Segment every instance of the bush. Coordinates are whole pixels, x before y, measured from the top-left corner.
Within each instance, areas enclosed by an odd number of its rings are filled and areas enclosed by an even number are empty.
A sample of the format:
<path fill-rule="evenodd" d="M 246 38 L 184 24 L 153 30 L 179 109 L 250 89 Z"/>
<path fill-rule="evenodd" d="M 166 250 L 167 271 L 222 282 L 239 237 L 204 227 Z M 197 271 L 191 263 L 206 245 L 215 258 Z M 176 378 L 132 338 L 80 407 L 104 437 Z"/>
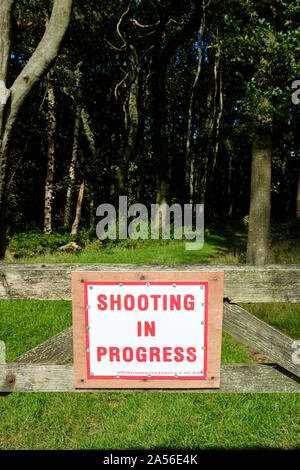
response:
<path fill-rule="evenodd" d="M 72 241 L 78 243 L 78 237 L 82 243 L 86 237 L 71 236 L 69 233 L 59 233 L 45 234 L 41 232 L 33 231 L 31 232 L 14 234 L 9 237 L 9 248 L 11 252 L 16 258 L 32 256 L 40 254 L 53 253 L 60 247 Z"/>

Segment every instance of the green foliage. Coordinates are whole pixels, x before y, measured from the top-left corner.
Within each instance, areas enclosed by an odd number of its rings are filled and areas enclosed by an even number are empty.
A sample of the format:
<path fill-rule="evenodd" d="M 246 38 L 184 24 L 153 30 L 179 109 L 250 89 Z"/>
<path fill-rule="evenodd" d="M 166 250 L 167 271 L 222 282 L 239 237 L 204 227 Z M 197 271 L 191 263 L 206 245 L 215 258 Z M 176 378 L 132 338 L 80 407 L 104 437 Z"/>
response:
<path fill-rule="evenodd" d="M 30 232 L 28 233 L 19 233 L 14 235 L 10 237 L 9 242 L 9 248 L 16 258 L 24 256 L 30 256 L 36 254 L 42 254 L 48 252 L 52 252 L 59 246 L 65 243 L 65 236 L 57 234 L 53 235 L 47 235 L 37 232 Z"/>
<path fill-rule="evenodd" d="M 249 223 L 249 215 L 247 215 L 243 217 L 243 223 L 245 227 L 248 227 Z"/>
<path fill-rule="evenodd" d="M 80 79 L 82 95 L 82 114 L 76 175 L 72 204 L 72 219 L 74 215 L 78 186 L 84 178 L 86 184 L 82 208 L 81 227 L 87 228 L 93 224 L 96 206 L 106 201 L 117 205 L 116 175 L 120 166 L 120 156 L 129 135 L 128 101 L 133 64 L 129 51 L 134 48 L 138 57 L 139 81 L 138 112 L 139 118 L 138 141 L 128 164 L 128 195 L 130 202 L 155 203 L 157 174 L 164 155 L 168 163 L 166 170 L 169 180 L 168 201 L 182 203 L 189 201 L 186 181 L 185 152 L 189 103 L 200 52 L 204 55 L 198 85 L 194 91 L 190 148 L 195 170 L 196 202 L 205 194 L 206 211 L 219 217 L 232 212 L 234 217 L 242 217 L 249 212 L 251 141 L 256 125 L 273 120 L 273 181 L 272 202 L 275 210 L 283 212 L 284 199 L 289 200 L 288 213 L 294 215 L 299 161 L 297 138 L 299 134 L 299 112 L 291 102 L 291 83 L 300 77 L 299 53 L 300 30 L 297 18 L 299 8 L 297 0 L 265 2 L 271 7 L 264 10 L 261 3 L 253 0 L 211 1 L 206 13 L 205 40 L 199 45 L 199 24 L 194 24 L 187 34 L 183 34 L 199 2 L 188 0 L 172 3 L 168 0 L 131 2 L 131 7 L 117 28 L 118 22 L 128 6 L 119 1 L 109 0 L 102 2 L 74 0 L 73 16 L 63 47 L 55 64 L 55 93 L 57 118 L 56 154 L 53 202 L 53 227 L 55 231 L 62 225 L 72 147 L 78 81 Z M 48 129 L 46 81 L 44 77 L 32 93 L 15 131 L 8 168 L 8 221 L 12 232 L 25 232 L 34 227 L 43 228 L 43 207 Z M 32 53 L 44 30 L 44 13 L 35 0 L 16 3 L 14 32 L 9 81 L 13 81 Z M 166 83 L 164 100 L 153 96 L 154 65 L 167 47 L 173 48 L 167 60 L 165 74 Z M 214 172 L 212 150 L 216 144 L 216 119 L 220 110 L 220 77 L 215 77 L 216 58 L 221 62 L 224 106 L 220 124 L 219 145 Z M 55 242 L 34 242 L 33 251 L 55 250 Z M 159 117 L 165 118 L 163 126 L 157 126 Z M 269 35 L 275 31 L 275 40 L 270 42 Z M 159 136 L 154 132 L 159 127 Z M 163 76 L 159 81 L 163 87 Z"/>
<path fill-rule="evenodd" d="M 59 248 L 71 242 L 74 242 L 83 248 L 88 243 L 91 237 L 91 231 L 87 229 L 82 229 L 76 236 L 72 236 L 67 232 L 57 232 L 50 234 L 45 234 L 40 231 L 32 231 L 25 233 L 17 233 L 9 236 L 9 248 L 15 257 L 16 258 L 29 257 L 51 254 L 58 252 Z"/>

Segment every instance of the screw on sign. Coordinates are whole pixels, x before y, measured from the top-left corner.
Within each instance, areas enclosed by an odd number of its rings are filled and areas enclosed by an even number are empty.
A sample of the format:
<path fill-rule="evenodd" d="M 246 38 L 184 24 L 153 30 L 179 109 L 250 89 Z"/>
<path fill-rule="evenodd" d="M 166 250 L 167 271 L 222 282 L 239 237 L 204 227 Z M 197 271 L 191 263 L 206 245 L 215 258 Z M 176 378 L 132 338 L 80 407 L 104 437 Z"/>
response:
<path fill-rule="evenodd" d="M 6 382 L 9 384 L 13 384 L 15 382 L 16 378 L 14 375 L 8 375 L 6 378 Z"/>

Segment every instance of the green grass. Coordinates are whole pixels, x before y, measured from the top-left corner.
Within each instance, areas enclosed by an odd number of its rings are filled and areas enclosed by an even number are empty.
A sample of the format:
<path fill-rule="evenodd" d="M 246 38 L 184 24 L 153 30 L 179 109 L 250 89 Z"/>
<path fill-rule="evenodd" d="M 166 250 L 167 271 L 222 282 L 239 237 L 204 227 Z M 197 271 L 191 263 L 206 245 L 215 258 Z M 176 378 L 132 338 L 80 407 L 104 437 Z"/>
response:
<path fill-rule="evenodd" d="M 31 257 L 23 257 L 16 260 L 21 262 L 54 263 L 111 263 L 122 264 L 126 263 L 143 264 L 182 264 L 180 263 L 192 264 L 203 263 L 224 251 L 226 253 L 226 248 L 222 245 L 222 241 L 221 237 L 213 237 L 205 242 L 202 250 L 188 251 L 185 248 L 185 242 L 181 240 L 139 240 L 132 242 L 109 243 L 105 244 L 98 241 L 88 244 L 82 251 L 77 254 L 69 253 L 48 253 Z"/>
<path fill-rule="evenodd" d="M 36 233 L 16 234 L 10 238 L 10 250 L 15 253 L 16 257 L 14 261 L 32 263 L 105 263 L 122 264 L 126 263 L 143 264 L 230 264 L 246 263 L 247 228 L 238 221 L 213 222 L 205 229 L 204 244 L 202 250 L 186 250 L 184 240 L 130 240 L 110 240 L 102 241 L 95 238 L 94 234 L 90 238 L 83 233 L 74 238 L 69 236 L 69 240 L 75 241 L 84 248 L 78 253 L 68 253 L 59 251 L 58 247 L 68 241 L 67 234 L 62 235 L 56 234 L 48 235 Z M 272 236 L 271 263 L 280 264 L 295 264 L 300 263 L 300 238 L 297 231 L 300 224 L 283 224 L 272 228 Z"/>
<path fill-rule="evenodd" d="M 241 304 L 241 306 L 262 320 L 286 334 L 294 339 L 300 339 L 300 304 L 290 304 L 286 303 L 272 304 L 267 303 L 265 304 Z"/>
<path fill-rule="evenodd" d="M 144 392 L 130 392 L 106 393 L 41 393 L 29 394 L 15 393 L 0 399 L 0 449 L 169 449 L 300 449 L 300 398 L 295 394 L 249 394 L 225 395 Z M 114 263 L 156 263 L 160 264 L 197 263 L 245 263 L 246 230 L 224 226 L 207 230 L 204 247 L 201 251 L 185 251 L 184 241 L 125 241 L 121 243 L 101 243 L 97 240 L 89 242 L 78 255 L 46 252 L 32 257 L 28 255 L 15 261 L 25 262 Z M 6 342 L 7 362 L 71 325 L 71 303 L 64 301 L 0 301 L 0 339 Z M 300 325 L 299 304 L 248 304 L 242 306 L 260 318 L 294 338 L 300 340 Z M 281 232 L 273 240 L 273 260 L 277 263 L 300 263 L 299 241 L 281 236 Z M 257 359 L 246 347 L 223 332 L 222 363 L 253 363 Z"/>
<path fill-rule="evenodd" d="M 1 340 L 5 341 L 6 345 L 6 357 L 7 362 L 15 358 L 44 341 L 72 325 L 72 319 L 71 302 L 63 301 L 33 301 L 11 300 L 2 300 L 0 303 L 0 322 Z"/>
<path fill-rule="evenodd" d="M 117 393 L 40 394 L 13 394 L 0 401 L 0 449 L 7 449 L 170 449 L 212 449 L 216 448 L 229 449 L 263 449 L 294 449 L 300 447 L 300 401 L 296 395 L 213 395 L 174 393 L 164 393 L 123 392 Z"/>

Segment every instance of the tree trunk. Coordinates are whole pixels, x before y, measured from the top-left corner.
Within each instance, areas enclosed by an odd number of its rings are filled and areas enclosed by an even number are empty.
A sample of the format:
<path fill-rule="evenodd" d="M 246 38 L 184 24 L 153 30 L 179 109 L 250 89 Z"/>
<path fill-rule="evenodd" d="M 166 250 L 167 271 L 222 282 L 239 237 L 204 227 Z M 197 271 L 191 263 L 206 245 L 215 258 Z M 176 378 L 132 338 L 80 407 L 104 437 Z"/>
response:
<path fill-rule="evenodd" d="M 89 148 L 93 158 L 93 160 L 96 156 L 96 149 L 94 133 L 91 127 L 90 118 L 85 108 L 81 108 L 81 118 L 84 132 L 89 145 Z"/>
<path fill-rule="evenodd" d="M 47 170 L 46 176 L 45 189 L 44 221 L 44 233 L 48 234 L 52 233 L 52 217 L 53 195 L 53 186 L 55 167 L 56 130 L 57 124 L 55 106 L 55 96 L 54 87 L 55 73 L 52 67 L 47 74 L 47 83 L 48 105 L 48 121 L 49 125 L 48 136 Z"/>
<path fill-rule="evenodd" d="M 12 85 L 10 89 L 6 88 L 7 80 L 8 66 L 11 50 L 12 12 L 15 0 L 0 0 L 0 257 L 4 257 L 6 245 L 6 202 L 5 193 L 7 178 L 7 162 L 9 145 L 19 112 L 32 89 L 46 72 L 58 54 L 60 46 L 68 26 L 70 19 L 72 4 L 72 0 L 54 0 L 51 17 L 47 28 L 41 40 L 33 54 Z"/>
<path fill-rule="evenodd" d="M 206 132 L 207 138 L 206 154 L 204 158 L 206 161 L 204 175 L 205 186 L 203 184 L 203 192 L 201 198 L 203 204 L 208 199 L 206 194 L 208 193 L 209 198 L 208 205 L 211 206 L 211 201 L 214 176 L 219 149 L 220 133 L 220 125 L 224 107 L 223 100 L 223 76 L 222 65 L 221 48 L 219 36 L 219 32 L 217 30 L 215 58 L 213 67 L 214 89 L 214 93 L 212 103 L 212 112 L 209 117 L 206 124 L 207 130 Z"/>
<path fill-rule="evenodd" d="M 256 139 L 253 143 L 252 152 L 251 188 L 248 238 L 247 249 L 247 263 L 252 264 L 267 264 L 270 260 L 270 225 L 271 203 L 271 167 L 272 147 L 271 136 L 268 134 Z"/>
<path fill-rule="evenodd" d="M 166 64 L 162 62 L 160 57 L 156 57 L 153 63 L 152 84 L 151 82 L 152 88 L 151 92 L 152 98 L 152 113 L 151 120 L 152 142 L 153 158 L 155 162 L 156 174 L 156 203 L 161 204 L 167 201 L 168 197 L 169 183 L 168 179 L 169 171 L 168 146 L 167 129 L 166 91 Z"/>
<path fill-rule="evenodd" d="M 80 186 L 77 202 L 76 209 L 75 218 L 73 224 L 72 223 L 71 235 L 76 235 L 78 232 L 79 222 L 80 224 L 81 213 L 83 197 L 84 192 L 85 182 L 83 181 Z"/>
<path fill-rule="evenodd" d="M 157 9 L 159 20 L 159 24 L 156 30 L 155 45 L 152 49 L 151 56 L 151 95 L 152 101 L 150 105 L 151 109 L 151 124 L 152 143 L 153 159 L 156 171 L 156 202 L 159 204 L 168 201 L 170 166 L 167 130 L 167 92 L 166 87 L 167 73 L 167 69 L 169 61 L 176 49 L 200 27 L 200 23 L 202 16 L 202 2 L 196 2 L 194 14 L 190 18 L 184 26 L 166 40 L 167 35 L 166 33 L 167 19 L 164 15 L 160 2 L 152 2 Z"/>
<path fill-rule="evenodd" d="M 232 217 L 233 213 L 233 206 L 234 198 L 232 192 L 232 160 L 233 156 L 231 148 L 231 146 L 228 146 L 228 155 L 229 159 L 228 166 L 228 186 L 227 190 L 229 206 L 228 211 L 228 216 L 231 217 Z"/>
<path fill-rule="evenodd" d="M 89 196 L 90 200 L 89 207 L 89 212 L 90 210 L 89 216 L 90 224 L 90 228 L 93 228 L 95 225 L 95 198 L 94 191 L 89 188 Z"/>
<path fill-rule="evenodd" d="M 220 44 L 219 37 L 217 40 L 218 48 L 217 50 L 219 55 L 216 57 L 215 70 L 215 83 L 216 91 L 219 87 L 219 110 L 218 115 L 216 120 L 215 141 L 213 151 L 213 157 L 211 175 L 210 179 L 213 180 L 214 172 L 216 166 L 219 147 L 220 124 L 223 113 L 224 104 L 223 103 L 224 99 L 223 98 L 223 75 L 222 64 Z"/>
<path fill-rule="evenodd" d="M 9 106 L 11 99 L 11 90 L 7 89 L 6 85 L 11 46 L 12 21 L 11 20 L 12 12 L 15 1 L 8 1 L 1 0 L 0 3 L 0 258 L 4 258 L 7 244 L 6 239 L 6 194 L 7 172 L 8 142 L 9 142 L 11 133 L 11 125 L 7 127 L 7 115 L 6 110 Z"/>
<path fill-rule="evenodd" d="M 126 135 L 121 146 L 119 156 L 119 166 L 117 174 L 117 182 L 118 194 L 119 196 L 127 194 L 128 171 L 129 163 L 133 156 L 136 150 L 139 131 L 139 116 L 138 107 L 139 85 L 139 78 L 138 57 L 135 48 L 131 45 L 129 46 L 130 52 L 130 63 L 133 69 L 129 75 L 129 89 L 127 101 L 129 105 L 124 106 L 125 118 L 125 127 Z"/>
<path fill-rule="evenodd" d="M 152 133 L 152 142 L 153 158 L 155 162 L 155 166 L 156 198 L 155 203 L 159 205 L 168 203 L 169 183 L 169 167 L 168 148 L 167 125 L 166 92 L 166 63 L 162 61 L 159 54 L 154 57 L 153 64 L 151 88 L 152 104 L 151 129 Z M 155 221 L 155 226 L 158 227 L 166 224 L 166 212 L 163 209 L 160 220 L 159 210 Z"/>
<path fill-rule="evenodd" d="M 213 134 L 214 127 L 215 117 L 214 111 L 211 110 L 213 99 L 212 90 L 208 91 L 206 108 L 208 113 L 203 129 L 203 141 L 204 143 L 202 148 L 199 152 L 202 158 L 200 158 L 197 170 L 198 174 L 197 191 L 197 199 L 201 204 L 205 203 L 207 184 L 208 166 L 211 153 Z"/>
<path fill-rule="evenodd" d="M 186 137 L 185 156 L 185 181 L 188 192 L 190 205 L 194 203 L 195 179 L 195 168 L 193 156 L 191 154 L 191 133 L 192 115 L 194 100 L 194 95 L 196 87 L 197 87 L 201 71 L 202 61 L 202 43 L 204 34 L 205 26 L 205 21 L 206 17 L 204 8 L 199 31 L 198 65 L 196 73 L 190 96 L 188 112 L 187 129 Z"/>
<path fill-rule="evenodd" d="M 270 234 L 271 226 L 271 180 L 272 158 L 272 130 L 273 120 L 270 111 L 271 100 L 262 93 L 269 90 L 272 85 L 271 64 L 264 56 L 260 61 L 263 69 L 267 66 L 270 73 L 266 76 L 258 69 L 255 77 L 259 80 L 266 81 L 264 86 L 261 90 L 261 98 L 254 112 L 254 128 L 255 135 L 252 146 L 251 192 L 250 197 L 249 222 L 247 248 L 247 263 L 252 264 L 265 264 L 270 262 L 270 252 L 271 238 Z M 274 13 L 267 2 L 262 2 L 262 11 L 264 16 L 269 15 L 272 22 Z M 274 42 L 275 38 L 274 32 L 270 31 L 266 39 L 266 47 L 270 46 Z"/>
<path fill-rule="evenodd" d="M 83 130 L 87 140 L 92 157 L 92 161 L 95 162 L 96 160 L 96 146 L 94 133 L 91 126 L 90 118 L 85 108 L 81 106 L 81 118 Z M 75 218 L 73 224 L 72 223 L 71 235 L 76 235 L 78 231 L 79 224 L 81 216 L 81 211 L 84 191 L 86 184 L 84 179 L 81 184 L 78 196 L 75 214 Z M 94 203 L 94 193 L 90 191 L 90 211 L 93 211 Z M 94 216 L 90 214 L 90 224 L 94 223 Z M 88 191 L 90 189 L 90 185 L 88 181 L 87 187 Z"/>
<path fill-rule="evenodd" d="M 130 86 L 128 102 L 128 113 L 127 136 L 125 139 L 124 143 L 121 147 L 119 158 L 119 166 L 117 174 L 118 192 L 119 195 L 126 195 L 127 193 L 128 170 L 128 166 L 131 159 L 136 149 L 139 126 L 138 107 L 138 74 Z"/>
<path fill-rule="evenodd" d="M 69 170 L 69 178 L 67 190 L 64 217 L 64 226 L 69 227 L 70 221 L 71 208 L 72 196 L 72 192 L 75 182 L 75 166 L 77 161 L 78 151 L 78 146 L 80 129 L 81 115 L 82 106 L 80 100 L 76 106 L 73 141 L 72 154 Z"/>

